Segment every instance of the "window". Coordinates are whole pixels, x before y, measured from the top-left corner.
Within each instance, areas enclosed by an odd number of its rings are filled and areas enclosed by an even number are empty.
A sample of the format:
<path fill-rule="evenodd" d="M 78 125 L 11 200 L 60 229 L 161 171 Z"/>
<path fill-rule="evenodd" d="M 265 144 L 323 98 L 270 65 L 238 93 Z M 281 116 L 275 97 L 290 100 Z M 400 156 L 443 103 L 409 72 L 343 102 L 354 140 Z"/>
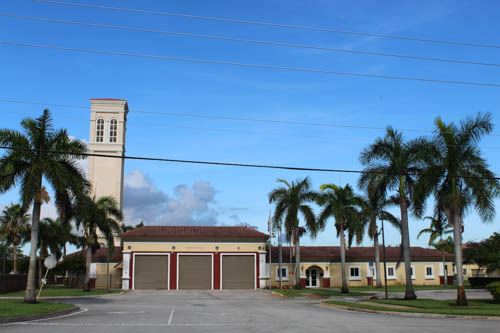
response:
<path fill-rule="evenodd" d="M 415 280 L 413 279 L 417 278 L 415 276 L 415 268 L 412 264 L 411 266 L 411 279 Z"/>
<path fill-rule="evenodd" d="M 425 278 L 428 279 L 433 279 L 434 277 L 433 266 L 426 266 L 425 269 Z"/>
<path fill-rule="evenodd" d="M 360 271 L 359 267 L 350 267 L 349 275 L 349 279 L 352 280 L 360 280 Z"/>
<path fill-rule="evenodd" d="M 104 138 L 104 120 L 102 119 L 98 119 L 96 123 L 96 142 L 103 142 Z"/>
<path fill-rule="evenodd" d="M 281 273 L 282 281 L 287 281 L 288 279 L 288 271 L 287 267 L 281 267 Z M 276 279 L 278 282 L 280 275 L 280 270 L 278 266 L 276 269 Z"/>
<path fill-rule="evenodd" d="M 467 276 L 467 268 L 463 268 L 463 276 Z"/>
<path fill-rule="evenodd" d="M 395 267 L 387 267 L 387 278 L 390 279 L 394 279 L 396 278 L 395 273 Z"/>
<path fill-rule="evenodd" d="M 110 122 L 109 135 L 109 142 L 113 143 L 117 142 L 117 132 L 118 126 L 117 121 L 116 119 L 112 119 Z"/>

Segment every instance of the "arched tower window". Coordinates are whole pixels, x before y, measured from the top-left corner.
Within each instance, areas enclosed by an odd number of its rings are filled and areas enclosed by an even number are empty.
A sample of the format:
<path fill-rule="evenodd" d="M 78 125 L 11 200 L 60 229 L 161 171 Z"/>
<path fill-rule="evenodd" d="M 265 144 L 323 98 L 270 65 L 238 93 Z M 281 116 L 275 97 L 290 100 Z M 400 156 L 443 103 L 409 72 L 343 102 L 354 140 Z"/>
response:
<path fill-rule="evenodd" d="M 102 119 L 98 119 L 96 123 L 96 142 L 103 142 L 104 136 L 104 120 Z"/>
<path fill-rule="evenodd" d="M 112 119 L 110 122 L 109 138 L 109 142 L 114 143 L 118 142 L 117 141 L 117 134 L 118 124 L 116 119 Z"/>

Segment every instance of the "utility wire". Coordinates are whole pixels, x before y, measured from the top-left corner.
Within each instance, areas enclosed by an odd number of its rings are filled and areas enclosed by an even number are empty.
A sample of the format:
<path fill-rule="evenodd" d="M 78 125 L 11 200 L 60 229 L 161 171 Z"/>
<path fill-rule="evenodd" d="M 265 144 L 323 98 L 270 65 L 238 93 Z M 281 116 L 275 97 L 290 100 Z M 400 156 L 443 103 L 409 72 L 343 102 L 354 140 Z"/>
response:
<path fill-rule="evenodd" d="M 263 164 L 253 164 L 229 162 L 207 161 L 195 160 L 175 159 L 151 157 L 122 155 L 123 156 L 95 153 L 77 153 L 55 150 L 45 150 L 17 147 L 2 145 L 0 149 L 15 151 L 21 151 L 40 152 L 52 154 L 59 154 L 73 156 L 95 157 L 121 159 L 136 160 L 163 162 L 178 163 L 208 165 L 223 166 L 252 168 L 275 169 L 297 171 L 323 172 L 334 173 L 365 174 L 385 174 L 385 172 L 370 171 L 347 169 L 316 168 L 312 167 L 299 167 Z M 500 177 L 479 177 L 475 176 L 471 177 L 460 176 L 456 178 L 495 179 L 500 181 Z M 408 175 L 417 175 L 416 173 L 410 174 Z"/>
<path fill-rule="evenodd" d="M 346 128 L 349 129 L 377 130 L 385 130 L 386 127 L 365 126 L 355 125 L 345 125 L 330 123 L 308 122 L 304 122 L 285 120 L 255 118 L 235 117 L 188 113 L 167 112 L 155 111 L 147 111 L 133 108 L 128 111 L 132 113 L 147 114 L 187 118 L 194 118 L 218 120 L 263 123 L 304 126 L 319 127 Z M 0 102 L 17 104 L 34 105 L 59 107 L 70 108 L 75 108 L 88 110 L 89 106 L 69 104 L 46 103 L 42 102 L 17 100 L 11 99 L 0 99 Z M 397 128 L 398 131 L 407 132 L 434 133 L 433 130 L 414 129 L 406 128 Z M 491 134 L 489 136 L 500 137 L 500 134 Z"/>
<path fill-rule="evenodd" d="M 182 32 L 171 31 L 115 25 L 85 22 L 70 20 L 62 20 L 43 17 L 25 16 L 12 14 L 8 13 L 0 12 L 0 16 L 16 19 L 36 21 L 40 22 L 65 24 L 104 29 L 112 29 L 148 33 L 152 33 L 164 35 L 202 39 L 216 40 L 273 46 L 293 48 L 310 49 L 320 51 L 348 53 L 349 54 L 358 54 L 370 56 L 376 56 L 405 59 L 423 61 L 427 61 L 473 65 L 496 67 L 500 67 L 500 63 L 494 63 L 454 59 L 419 56 L 378 52 L 364 51 L 330 47 L 273 41 L 239 38 L 222 36 Z"/>
<path fill-rule="evenodd" d="M 431 39 L 418 37 L 395 35 L 367 32 L 343 30 L 344 29 L 318 27 L 292 24 L 286 24 L 255 20 L 238 19 L 232 18 L 199 15 L 184 13 L 165 11 L 157 11 L 131 8 L 100 5 L 76 2 L 48 0 L 32 0 L 35 2 L 56 5 L 70 6 L 84 8 L 101 9 L 122 12 L 159 15 L 163 16 L 180 17 L 192 19 L 216 21 L 228 23 L 233 23 L 281 28 L 315 31 L 342 34 L 358 36 L 363 36 L 402 40 L 418 42 L 471 47 L 500 49 L 500 45 L 494 44 L 473 43 L 471 42 L 445 40 Z"/>
<path fill-rule="evenodd" d="M 245 63 L 230 61 L 215 60 L 167 56 L 149 54 L 126 52 L 79 48 L 59 46 L 57 45 L 42 44 L 24 43 L 12 41 L 1 40 L 0 45 L 44 49 L 52 49 L 62 51 L 97 54 L 104 55 L 146 58 L 164 61 L 171 61 L 195 63 L 218 65 L 226 65 L 236 67 L 265 69 L 269 70 L 282 71 L 312 73 L 330 75 L 384 79 L 423 82 L 430 83 L 462 85 L 500 88 L 500 84 L 496 83 L 465 81 L 434 79 L 421 77 L 399 76 L 383 75 L 363 73 L 336 71 L 319 69 L 302 67 L 303 68 L 261 64 Z"/>

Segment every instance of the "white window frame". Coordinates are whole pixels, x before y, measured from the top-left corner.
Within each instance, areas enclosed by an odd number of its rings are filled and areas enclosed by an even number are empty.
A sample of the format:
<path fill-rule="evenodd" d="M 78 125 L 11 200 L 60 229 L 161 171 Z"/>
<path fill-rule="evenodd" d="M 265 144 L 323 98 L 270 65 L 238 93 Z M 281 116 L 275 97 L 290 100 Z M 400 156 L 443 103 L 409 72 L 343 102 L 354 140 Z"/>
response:
<path fill-rule="evenodd" d="M 117 142 L 118 134 L 118 121 L 116 118 L 112 118 L 109 123 L 109 142 L 111 143 L 115 143 Z M 115 126 L 114 130 L 113 128 L 113 121 L 115 125 Z M 114 137 L 114 141 L 112 141 L 112 137 Z M 111 135 L 114 133 L 114 136 Z"/>
<path fill-rule="evenodd" d="M 285 274 L 286 275 L 282 276 L 281 281 L 288 281 L 289 272 L 288 271 L 288 267 L 283 265 L 281 267 L 282 271 L 284 268 L 285 272 Z M 277 265 L 275 274 L 276 272 L 275 278 L 276 276 L 275 280 L 278 281 L 280 280 L 279 273 L 279 271 L 280 267 L 278 266 Z"/>
<path fill-rule="evenodd" d="M 414 280 L 416 279 L 416 267 L 413 265 L 411 265 L 411 279 Z"/>
<path fill-rule="evenodd" d="M 153 255 L 151 256 L 157 255 L 168 256 L 168 261 L 167 270 L 168 274 L 167 281 L 167 290 L 170 290 L 170 265 L 171 257 L 169 252 L 133 252 L 132 255 L 132 290 L 135 290 L 135 279 L 136 259 L 136 255 Z"/>
<path fill-rule="evenodd" d="M 426 265 L 425 268 L 425 279 L 433 279 L 435 278 L 434 271 L 434 266 L 430 265 Z M 431 268 L 432 274 L 430 275 L 427 274 L 427 269 L 430 268 Z"/>
<path fill-rule="evenodd" d="M 353 266 L 349 266 L 349 280 L 354 281 L 358 281 L 362 280 L 361 275 L 361 269 L 359 265 L 355 265 Z M 351 273 L 351 269 L 353 268 L 357 268 L 358 270 L 358 276 L 352 276 Z"/>
<path fill-rule="evenodd" d="M 214 290 L 214 257 L 213 253 L 208 253 L 204 252 L 198 253 L 200 252 L 179 252 L 181 253 L 177 253 L 176 280 L 176 290 L 179 290 L 179 271 L 180 257 L 183 256 L 210 256 L 211 258 L 211 290 Z M 222 259 L 221 261 L 221 266 L 222 264 Z M 221 271 L 222 273 L 222 269 L 221 267 Z"/>
<path fill-rule="evenodd" d="M 104 142 L 105 132 L 105 122 L 103 118 L 100 118 L 96 119 L 95 142 L 99 143 L 103 143 Z M 100 130 L 100 123 L 102 123 L 102 127 Z"/>
<path fill-rule="evenodd" d="M 395 280 L 396 278 L 396 266 L 394 265 L 387 265 L 387 270 L 386 272 L 388 281 L 389 280 Z M 389 275 L 389 269 L 392 268 L 393 270 L 394 275 L 393 273 L 393 275 Z"/>

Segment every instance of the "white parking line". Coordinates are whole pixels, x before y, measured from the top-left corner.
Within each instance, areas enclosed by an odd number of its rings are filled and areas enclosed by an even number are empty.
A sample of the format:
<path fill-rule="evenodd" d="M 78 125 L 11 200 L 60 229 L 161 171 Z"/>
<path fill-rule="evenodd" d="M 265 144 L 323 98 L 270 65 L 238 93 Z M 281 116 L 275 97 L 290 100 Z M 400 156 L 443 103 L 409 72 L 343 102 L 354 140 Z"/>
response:
<path fill-rule="evenodd" d="M 174 313 L 175 307 L 172 307 L 169 318 L 168 323 L 168 325 L 171 325 Z"/>
<path fill-rule="evenodd" d="M 63 323 L 29 322 L 17 322 L 9 324 L 11 325 L 36 326 L 124 326 L 122 327 L 128 326 L 135 327 L 146 326 L 151 327 L 156 326 L 160 327 L 167 326 L 243 326 L 247 323 L 183 323 L 179 324 L 157 323 L 68 323 Z"/>

